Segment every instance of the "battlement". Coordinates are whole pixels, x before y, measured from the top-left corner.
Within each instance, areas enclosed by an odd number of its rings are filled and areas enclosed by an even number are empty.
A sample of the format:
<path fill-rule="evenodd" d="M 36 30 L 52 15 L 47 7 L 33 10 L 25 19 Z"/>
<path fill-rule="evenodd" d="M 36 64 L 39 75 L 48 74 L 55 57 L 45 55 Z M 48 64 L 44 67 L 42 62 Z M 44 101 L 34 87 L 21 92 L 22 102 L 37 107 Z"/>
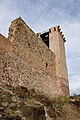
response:
<path fill-rule="evenodd" d="M 55 31 L 58 31 L 60 34 L 64 42 L 66 42 L 65 38 L 63 34 L 63 32 L 61 32 L 61 30 L 60 26 L 56 26 L 54 27 L 49 29 L 49 31 L 50 33 L 52 28 L 54 32 Z"/>
<path fill-rule="evenodd" d="M 58 32 L 64 42 L 66 42 L 65 38 L 62 31 L 61 30 L 60 26 L 57 26 L 53 27 L 48 30 L 41 32 L 42 33 L 37 33 L 38 38 L 42 38 L 43 42 L 50 48 L 50 35 L 51 31 L 56 32 Z"/>

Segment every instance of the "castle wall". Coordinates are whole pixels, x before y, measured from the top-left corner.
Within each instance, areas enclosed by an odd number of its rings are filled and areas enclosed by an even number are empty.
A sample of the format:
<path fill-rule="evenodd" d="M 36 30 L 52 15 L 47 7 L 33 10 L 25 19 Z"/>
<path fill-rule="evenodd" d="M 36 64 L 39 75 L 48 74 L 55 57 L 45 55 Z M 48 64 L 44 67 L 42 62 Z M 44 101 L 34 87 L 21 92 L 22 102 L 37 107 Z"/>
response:
<path fill-rule="evenodd" d="M 38 38 L 36 34 L 26 25 L 24 21 L 19 18 L 19 19 L 14 20 L 11 25 L 9 30 L 10 30 L 9 34 L 9 38 L 12 42 L 13 46 L 13 50 L 14 54 L 15 54 L 28 63 L 35 67 L 36 69 L 41 70 L 54 77 L 56 74 L 55 58 L 55 54 L 48 48 L 42 40 Z"/>
<path fill-rule="evenodd" d="M 29 89 L 34 89 L 37 93 L 41 95 L 45 95 L 46 97 L 53 98 L 55 95 L 56 97 L 57 91 L 55 84 L 55 77 L 54 79 L 50 76 L 44 73 L 43 72 L 36 69 L 32 66 L 26 62 L 21 59 L 13 53 L 12 54 L 10 57 L 5 50 L 1 49 L 0 50 L 0 61 L 1 59 L 0 64 L 0 85 L 5 86 L 3 85 L 8 84 L 10 87 L 10 85 L 14 87 L 23 86 Z"/>
<path fill-rule="evenodd" d="M 5 42 L 8 40 L 10 41 L 10 45 L 9 43 L 8 48 L 12 48 L 10 52 L 10 54 L 8 54 L 8 50 L 6 49 L 7 50 L 3 49 L 8 45 L 4 45 L 4 48 L 0 47 L 0 66 L 1 64 L 0 71 L 0 84 L 5 85 L 3 84 L 8 84 L 16 87 L 19 86 L 23 86 L 28 88 L 29 89 L 33 89 L 38 93 L 47 97 L 52 98 L 55 96 L 56 97 L 61 94 L 57 89 L 56 85 L 57 81 L 56 74 L 55 57 L 55 54 L 50 50 L 49 49 L 41 39 L 38 39 L 37 35 L 24 23 L 24 21 L 19 18 L 12 22 L 12 23 L 9 30 L 9 35 L 8 39 L 7 39 L 5 37 Z M 4 42 L 2 43 L 4 44 Z"/>
<path fill-rule="evenodd" d="M 27 87 L 29 89 L 33 89 L 38 93 L 47 97 L 51 98 L 56 97 L 60 95 L 66 95 L 66 91 L 64 90 L 65 86 L 67 88 L 69 87 L 64 84 L 63 84 L 65 81 L 63 77 L 62 79 L 62 75 L 66 72 L 62 72 L 62 70 L 66 67 L 61 67 L 63 64 L 64 63 L 60 60 L 65 58 L 64 57 L 62 59 L 60 55 L 61 55 L 62 51 L 60 51 L 60 47 L 62 43 L 60 43 L 56 40 L 60 40 L 60 37 L 59 37 L 57 32 L 56 31 L 54 35 L 54 31 L 52 29 L 52 34 L 50 34 L 50 40 L 52 40 L 50 45 L 51 49 L 51 50 L 47 47 L 45 43 L 31 30 L 21 18 L 17 18 L 19 19 L 14 20 L 11 25 L 9 29 L 9 33 L 8 38 L 7 40 L 4 36 L 0 36 L 0 43 L 1 41 L 0 50 L 0 83 L 1 85 L 8 84 L 14 86 L 14 87 L 21 86 Z M 55 39 L 53 40 L 53 35 Z M 62 48 L 63 50 L 63 45 Z M 67 84 L 67 79 L 66 81 Z"/>
<path fill-rule="evenodd" d="M 6 50 L 9 55 L 10 55 L 12 51 L 12 47 L 11 43 L 6 37 L 6 40 L 4 36 L 0 34 L 0 48 L 5 49 L 5 52 Z"/>

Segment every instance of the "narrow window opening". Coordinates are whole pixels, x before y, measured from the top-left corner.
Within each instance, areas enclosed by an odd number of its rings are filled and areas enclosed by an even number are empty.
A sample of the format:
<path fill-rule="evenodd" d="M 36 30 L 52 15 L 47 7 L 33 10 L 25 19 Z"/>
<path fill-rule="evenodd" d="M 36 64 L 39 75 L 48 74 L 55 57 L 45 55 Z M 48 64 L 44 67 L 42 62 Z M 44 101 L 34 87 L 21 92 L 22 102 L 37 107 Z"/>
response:
<path fill-rule="evenodd" d="M 29 48 L 30 47 L 30 43 L 28 43 Z"/>
<path fill-rule="evenodd" d="M 48 63 L 46 63 L 46 68 L 48 65 Z"/>

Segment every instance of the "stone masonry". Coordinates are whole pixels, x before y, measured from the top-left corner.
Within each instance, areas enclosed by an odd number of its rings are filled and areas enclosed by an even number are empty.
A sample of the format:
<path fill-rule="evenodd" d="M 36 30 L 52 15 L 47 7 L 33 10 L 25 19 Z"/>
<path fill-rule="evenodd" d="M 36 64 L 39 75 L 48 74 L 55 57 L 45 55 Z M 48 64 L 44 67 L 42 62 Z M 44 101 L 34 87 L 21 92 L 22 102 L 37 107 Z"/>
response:
<path fill-rule="evenodd" d="M 50 29 L 48 32 L 48 38 L 49 46 L 45 44 L 41 37 L 41 34 L 35 34 L 26 24 L 21 18 L 17 18 L 12 22 L 10 27 L 9 30 L 8 38 L 6 38 L 0 34 L 0 85 L 4 85 L 3 86 L 6 84 L 14 86 L 14 87 L 21 86 L 27 87 L 29 89 L 34 89 L 37 93 L 41 95 L 45 95 L 47 97 L 51 98 L 62 95 L 69 95 L 68 77 L 67 73 L 66 60 L 65 56 L 64 39 L 62 36 L 61 32 L 59 31 L 59 27 L 55 27 Z M 57 28 L 56 29 L 56 30 L 53 29 Z"/>

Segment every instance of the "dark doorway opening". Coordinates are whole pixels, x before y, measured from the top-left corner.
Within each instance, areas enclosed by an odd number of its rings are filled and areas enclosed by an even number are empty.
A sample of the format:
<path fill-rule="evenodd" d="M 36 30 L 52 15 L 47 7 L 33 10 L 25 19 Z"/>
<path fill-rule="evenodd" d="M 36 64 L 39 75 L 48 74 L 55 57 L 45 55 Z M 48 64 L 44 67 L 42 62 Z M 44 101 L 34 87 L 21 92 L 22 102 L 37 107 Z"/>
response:
<path fill-rule="evenodd" d="M 49 47 L 49 32 L 44 32 L 46 33 L 43 33 L 40 35 L 44 43 Z"/>

